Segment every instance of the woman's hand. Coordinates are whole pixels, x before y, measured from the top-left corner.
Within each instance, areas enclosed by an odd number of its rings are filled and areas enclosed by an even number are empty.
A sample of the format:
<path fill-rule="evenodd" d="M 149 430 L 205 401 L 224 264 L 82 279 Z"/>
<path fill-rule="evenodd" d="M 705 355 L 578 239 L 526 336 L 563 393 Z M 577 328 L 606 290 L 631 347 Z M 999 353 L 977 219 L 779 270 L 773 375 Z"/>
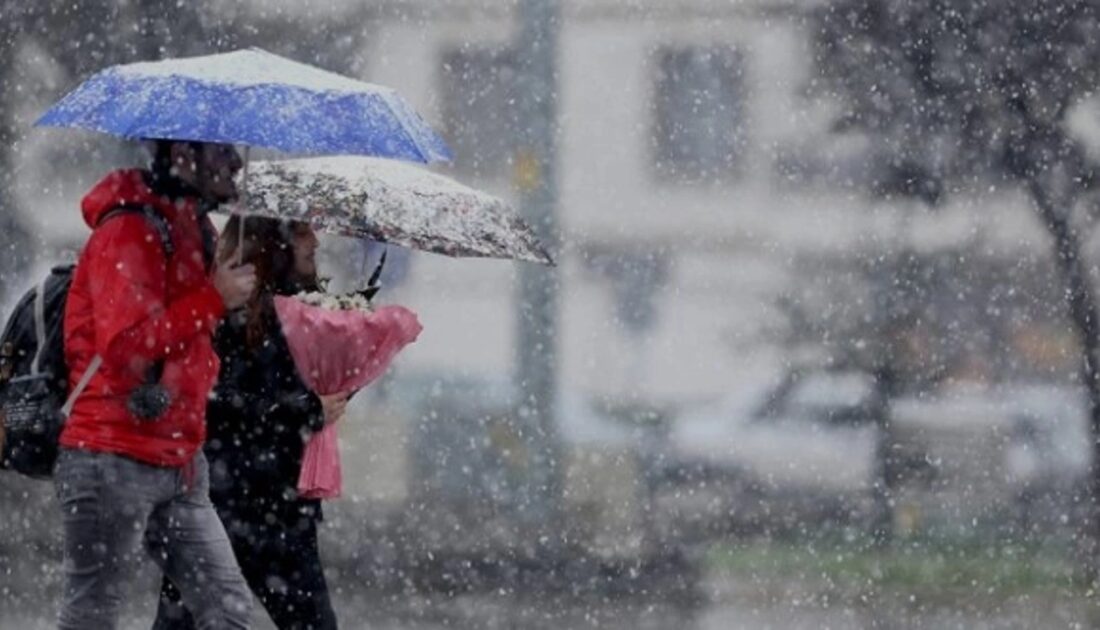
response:
<path fill-rule="evenodd" d="M 347 404 L 350 397 L 349 393 L 345 392 L 324 396 L 318 396 L 322 405 L 326 425 L 330 425 L 342 420 L 345 414 Z"/>

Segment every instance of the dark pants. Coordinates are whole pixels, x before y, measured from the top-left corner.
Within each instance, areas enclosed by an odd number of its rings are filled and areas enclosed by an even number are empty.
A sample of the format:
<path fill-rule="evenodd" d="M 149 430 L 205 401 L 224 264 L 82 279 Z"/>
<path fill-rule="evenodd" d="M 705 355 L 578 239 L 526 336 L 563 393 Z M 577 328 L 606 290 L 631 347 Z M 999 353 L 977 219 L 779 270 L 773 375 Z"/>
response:
<path fill-rule="evenodd" d="M 335 630 L 337 625 L 319 555 L 316 519 L 306 516 L 285 520 L 289 522 L 259 523 L 240 520 L 225 512 L 221 512 L 232 546 L 249 587 L 280 630 Z M 153 630 L 190 630 L 195 627 L 190 614 L 180 601 L 179 592 L 166 576 L 162 585 L 161 600 Z"/>
<path fill-rule="evenodd" d="M 208 468 L 201 452 L 191 464 L 181 469 L 155 467 L 121 456 L 63 448 L 59 458 L 55 479 L 63 516 L 65 592 L 59 623 L 60 629 L 115 629 L 122 596 L 121 586 L 143 538 L 145 551 L 183 591 L 183 600 L 196 613 L 197 628 L 247 628 L 251 617 L 251 599 L 222 525 L 208 496 Z"/>

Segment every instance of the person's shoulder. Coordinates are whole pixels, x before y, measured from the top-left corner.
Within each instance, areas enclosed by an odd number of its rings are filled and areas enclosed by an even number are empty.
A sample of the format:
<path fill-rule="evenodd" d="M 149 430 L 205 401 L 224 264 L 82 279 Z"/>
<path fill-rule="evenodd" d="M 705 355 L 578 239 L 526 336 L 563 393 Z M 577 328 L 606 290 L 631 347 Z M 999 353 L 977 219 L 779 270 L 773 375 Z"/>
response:
<path fill-rule="evenodd" d="M 243 338 L 247 322 L 247 312 L 243 310 L 234 310 L 226 313 L 215 328 L 214 337 L 216 343 L 221 342 L 235 346 Z"/>
<path fill-rule="evenodd" d="M 97 226 L 93 229 L 93 237 L 100 235 L 106 235 L 116 238 L 139 238 L 146 241 L 149 235 L 156 235 L 156 230 L 143 208 L 137 207 L 120 207 L 116 210 L 107 213 Z"/>
<path fill-rule="evenodd" d="M 148 218 L 139 210 L 126 210 L 107 216 L 94 228 L 85 249 L 100 254 L 124 256 L 136 253 L 156 254 L 160 249 L 160 236 Z"/>

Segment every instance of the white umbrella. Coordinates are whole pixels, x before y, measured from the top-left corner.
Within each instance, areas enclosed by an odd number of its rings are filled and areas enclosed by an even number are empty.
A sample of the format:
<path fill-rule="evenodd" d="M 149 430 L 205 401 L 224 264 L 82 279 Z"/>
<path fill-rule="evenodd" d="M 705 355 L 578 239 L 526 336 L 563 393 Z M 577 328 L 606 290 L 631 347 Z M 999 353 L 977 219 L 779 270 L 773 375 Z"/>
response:
<path fill-rule="evenodd" d="M 376 158 L 343 156 L 254 162 L 249 173 L 248 193 L 243 210 L 249 214 L 308 222 L 321 231 L 373 240 L 456 257 L 487 257 L 518 260 L 554 265 L 553 261 L 537 240 L 529 226 L 500 199 L 461 184 L 449 178 L 408 163 Z"/>

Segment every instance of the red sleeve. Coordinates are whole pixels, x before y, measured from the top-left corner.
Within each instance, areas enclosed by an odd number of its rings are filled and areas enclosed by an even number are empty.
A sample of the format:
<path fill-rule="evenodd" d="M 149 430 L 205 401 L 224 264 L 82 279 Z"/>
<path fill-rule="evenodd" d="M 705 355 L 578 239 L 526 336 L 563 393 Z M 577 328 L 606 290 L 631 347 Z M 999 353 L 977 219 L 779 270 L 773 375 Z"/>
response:
<path fill-rule="evenodd" d="M 211 335 L 225 308 L 220 295 L 209 280 L 169 303 L 166 299 L 166 259 L 156 230 L 140 215 L 116 217 L 96 230 L 89 242 L 85 262 L 90 265 L 88 272 L 90 293 L 93 297 L 93 320 L 95 324 L 96 351 L 108 365 L 141 374 L 151 362 L 172 356 L 185 349 L 193 338 L 201 334 Z"/>

